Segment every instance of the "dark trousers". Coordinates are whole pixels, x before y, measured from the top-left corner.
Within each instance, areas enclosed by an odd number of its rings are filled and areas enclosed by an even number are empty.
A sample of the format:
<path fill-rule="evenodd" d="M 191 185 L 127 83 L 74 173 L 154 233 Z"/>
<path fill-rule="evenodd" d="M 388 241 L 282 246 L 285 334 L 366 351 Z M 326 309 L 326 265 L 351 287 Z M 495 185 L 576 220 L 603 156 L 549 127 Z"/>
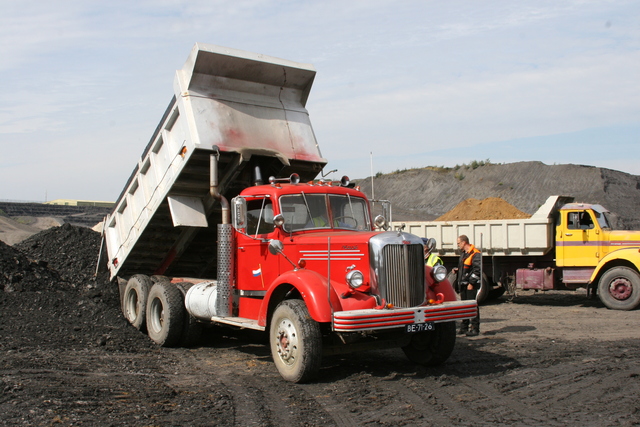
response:
<path fill-rule="evenodd" d="M 479 312 L 479 308 L 478 308 L 476 317 L 470 319 L 466 319 L 462 320 L 462 329 L 468 329 L 470 324 L 471 329 L 479 330 L 480 320 Z M 461 300 L 475 300 L 477 295 L 478 289 L 468 290 L 466 286 L 464 286 L 463 289 L 460 289 L 460 294 Z"/>

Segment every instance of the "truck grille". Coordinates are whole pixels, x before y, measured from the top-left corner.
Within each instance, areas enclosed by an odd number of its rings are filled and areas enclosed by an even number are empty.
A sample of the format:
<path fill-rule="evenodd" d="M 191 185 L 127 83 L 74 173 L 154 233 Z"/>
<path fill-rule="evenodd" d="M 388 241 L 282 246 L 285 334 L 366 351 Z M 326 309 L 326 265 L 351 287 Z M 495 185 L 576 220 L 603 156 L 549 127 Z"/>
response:
<path fill-rule="evenodd" d="M 382 247 L 380 259 L 381 263 L 379 271 L 379 289 L 382 296 L 386 301 L 397 307 L 414 307 L 420 305 L 424 302 L 425 296 L 424 263 L 423 246 L 419 244 L 389 244 Z"/>

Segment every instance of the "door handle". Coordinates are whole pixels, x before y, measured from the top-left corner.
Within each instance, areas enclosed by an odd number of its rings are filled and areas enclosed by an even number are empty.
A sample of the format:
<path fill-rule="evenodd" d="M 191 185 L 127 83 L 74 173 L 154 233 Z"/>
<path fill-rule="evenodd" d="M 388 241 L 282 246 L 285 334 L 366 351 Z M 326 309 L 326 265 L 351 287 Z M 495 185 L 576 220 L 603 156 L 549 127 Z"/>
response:
<path fill-rule="evenodd" d="M 565 236 L 572 236 L 572 233 L 565 233 Z"/>

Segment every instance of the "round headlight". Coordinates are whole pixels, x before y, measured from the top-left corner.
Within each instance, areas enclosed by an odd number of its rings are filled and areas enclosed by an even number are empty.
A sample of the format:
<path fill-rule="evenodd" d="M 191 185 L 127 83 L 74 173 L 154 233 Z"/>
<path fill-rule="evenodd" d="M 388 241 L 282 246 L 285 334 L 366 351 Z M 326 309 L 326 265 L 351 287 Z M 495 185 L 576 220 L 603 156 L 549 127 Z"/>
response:
<path fill-rule="evenodd" d="M 447 275 L 447 268 L 442 265 L 437 265 L 435 266 L 434 266 L 431 272 L 433 278 L 438 282 L 444 281 Z"/>
<path fill-rule="evenodd" d="M 346 276 L 346 280 L 349 285 L 350 286 L 355 289 L 356 288 L 360 287 L 364 282 L 364 277 L 362 273 L 358 270 L 353 270 L 349 272 L 348 272 Z"/>
<path fill-rule="evenodd" d="M 385 217 L 381 215 L 379 215 L 375 217 L 374 222 L 375 226 L 379 228 L 381 228 L 385 225 L 386 221 Z"/>

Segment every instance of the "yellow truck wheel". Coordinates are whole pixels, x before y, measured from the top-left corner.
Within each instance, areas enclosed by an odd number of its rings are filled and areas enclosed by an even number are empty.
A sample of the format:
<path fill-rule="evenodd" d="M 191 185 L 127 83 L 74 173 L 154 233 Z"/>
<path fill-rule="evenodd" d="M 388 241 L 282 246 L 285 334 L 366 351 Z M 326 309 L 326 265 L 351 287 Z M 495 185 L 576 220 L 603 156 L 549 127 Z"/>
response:
<path fill-rule="evenodd" d="M 598 294 L 600 299 L 604 305 L 611 309 L 620 310 L 631 310 L 637 307 L 640 303 L 640 275 L 633 269 L 626 267 L 614 267 L 603 274 L 598 283 Z"/>

